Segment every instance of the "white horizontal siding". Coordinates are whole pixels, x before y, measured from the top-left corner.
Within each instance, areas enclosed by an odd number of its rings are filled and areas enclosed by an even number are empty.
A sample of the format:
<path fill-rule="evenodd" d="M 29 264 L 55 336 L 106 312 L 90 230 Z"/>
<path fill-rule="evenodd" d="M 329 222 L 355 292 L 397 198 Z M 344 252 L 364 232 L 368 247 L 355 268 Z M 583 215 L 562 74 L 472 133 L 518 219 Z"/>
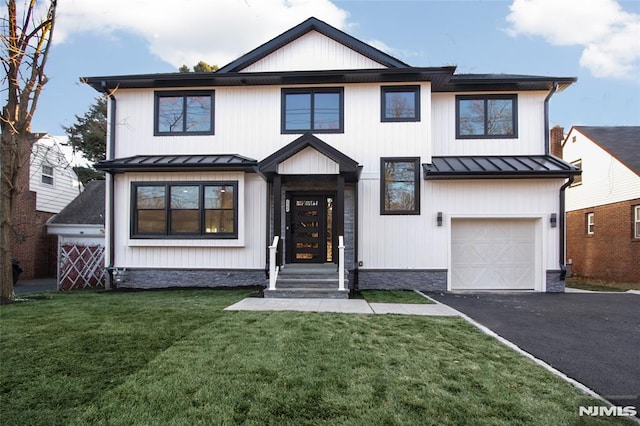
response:
<path fill-rule="evenodd" d="M 29 175 L 29 190 L 36 193 L 36 209 L 43 212 L 58 213 L 80 194 L 81 188 L 76 174 L 56 144 L 37 142 L 33 146 L 30 164 Z M 54 175 L 54 180 L 53 185 L 42 182 L 42 165 L 48 165 L 53 167 Z"/>
<path fill-rule="evenodd" d="M 115 203 L 115 267 L 191 268 L 222 269 L 264 268 L 266 260 L 266 236 L 265 199 L 266 183 L 256 174 L 232 173 L 205 173 L 132 173 L 124 175 L 117 175 L 115 185 L 116 198 Z M 151 239 L 130 239 L 131 191 L 131 183 L 145 181 L 151 182 L 194 181 L 225 181 L 238 181 L 238 239 L 173 239 L 169 240 Z"/>
<path fill-rule="evenodd" d="M 563 158 L 569 163 L 582 159 L 582 183 L 568 188 L 566 192 L 566 201 L 567 211 L 576 210 L 633 199 L 640 197 L 640 177 L 603 149 L 577 130 L 572 129 L 563 148 Z M 575 135 L 576 141 L 572 142 Z"/>
<path fill-rule="evenodd" d="M 547 95 L 547 92 L 520 92 L 517 97 L 518 119 L 518 137 L 514 139 L 456 139 L 456 115 L 455 96 L 465 93 L 434 93 L 432 97 L 432 122 L 435 123 L 433 127 L 433 156 L 501 155 L 529 155 L 544 154 L 545 135 L 544 130 L 544 100 Z"/>
<path fill-rule="evenodd" d="M 281 134 L 281 87 L 217 87 L 215 91 L 215 135 L 203 136 L 153 136 L 153 90 L 122 90 L 118 92 L 116 159 L 137 155 L 222 154 L 237 153 L 257 160 L 261 160 L 299 137 L 301 134 Z M 390 122 L 382 123 L 380 119 L 380 84 L 368 84 L 348 85 L 344 87 L 344 134 L 317 134 L 318 137 L 373 171 L 377 171 L 380 156 L 420 156 L 424 162 L 431 158 L 431 132 L 430 83 L 422 83 L 421 88 L 421 121 L 400 123 Z"/>
<path fill-rule="evenodd" d="M 380 215 L 380 189 L 378 177 L 373 175 L 362 176 L 359 193 L 359 261 L 363 262 L 363 269 L 385 269 L 406 268 L 429 269 L 447 269 L 449 264 L 448 253 L 450 238 L 450 223 L 452 218 L 521 218 L 540 219 L 542 223 L 542 257 L 545 269 L 558 269 L 558 228 L 549 227 L 549 215 L 558 212 L 559 189 L 563 180 L 497 180 L 475 181 L 421 181 L 421 215 L 409 215 L 387 216 Z M 438 227 L 436 223 L 437 212 L 443 212 L 443 226 Z"/>
<path fill-rule="evenodd" d="M 311 31 L 286 45 L 242 70 L 242 72 L 261 72 L 323 70 L 360 69 L 384 68 L 384 66 L 354 51 L 332 39 L 315 31 Z"/>

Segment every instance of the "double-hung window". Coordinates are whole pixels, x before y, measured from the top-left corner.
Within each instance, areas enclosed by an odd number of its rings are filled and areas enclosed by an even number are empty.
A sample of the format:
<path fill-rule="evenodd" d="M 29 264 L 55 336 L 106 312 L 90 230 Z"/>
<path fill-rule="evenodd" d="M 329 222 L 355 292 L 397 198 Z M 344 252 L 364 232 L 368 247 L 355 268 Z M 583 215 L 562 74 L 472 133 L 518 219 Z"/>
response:
<path fill-rule="evenodd" d="M 462 139 L 509 138 L 517 138 L 517 95 L 461 95 L 456 97 L 456 138 Z"/>
<path fill-rule="evenodd" d="M 595 230 L 595 226 L 594 213 L 590 212 L 586 214 L 586 234 L 589 235 L 593 235 Z"/>
<path fill-rule="evenodd" d="M 401 122 L 420 121 L 420 86 L 384 86 L 381 89 L 381 122 Z"/>
<path fill-rule="evenodd" d="M 342 88 L 298 88 L 294 89 L 282 89 L 281 133 L 301 133 L 305 132 L 322 133 L 342 133 L 344 125 L 344 105 L 343 96 L 344 92 Z"/>
<path fill-rule="evenodd" d="M 639 239 L 640 239 L 640 205 L 638 205 L 633 207 L 633 215 L 634 219 L 633 223 L 634 227 L 634 238 Z"/>
<path fill-rule="evenodd" d="M 156 183 L 138 182 L 132 184 L 132 223 L 131 236 L 137 238 L 237 238 L 238 232 L 238 215 L 237 182 L 212 182 L 196 183 L 192 182 L 168 183 Z"/>
<path fill-rule="evenodd" d="M 158 91 L 155 94 L 155 116 L 154 133 L 156 136 L 171 135 L 210 135 L 214 134 L 214 91 L 194 91 L 180 92 Z"/>
<path fill-rule="evenodd" d="M 415 215 L 420 214 L 419 179 L 420 175 L 419 164 L 419 158 L 381 158 L 381 215 Z"/>
<path fill-rule="evenodd" d="M 42 166 L 41 181 L 42 183 L 53 186 L 54 185 L 55 171 L 54 167 L 50 165 L 46 164 L 43 164 Z"/>

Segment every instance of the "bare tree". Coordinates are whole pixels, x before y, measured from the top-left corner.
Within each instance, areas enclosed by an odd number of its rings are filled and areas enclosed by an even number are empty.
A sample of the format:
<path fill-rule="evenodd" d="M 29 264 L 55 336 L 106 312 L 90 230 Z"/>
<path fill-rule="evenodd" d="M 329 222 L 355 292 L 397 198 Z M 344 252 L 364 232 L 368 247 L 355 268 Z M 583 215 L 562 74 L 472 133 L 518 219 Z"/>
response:
<path fill-rule="evenodd" d="M 32 0 L 25 0 L 21 7 L 17 7 L 15 0 L 5 0 L 6 12 L 2 14 L 0 25 L 1 59 L 5 74 L 2 79 L 2 92 L 6 92 L 6 103 L 3 107 L 0 121 L 0 210 L 0 303 L 12 303 L 15 298 L 13 289 L 12 268 L 11 237 L 13 229 L 12 214 L 17 196 L 23 188 L 19 188 L 18 177 L 21 167 L 28 167 L 31 149 L 38 136 L 31 133 L 31 122 L 36 109 L 40 93 L 47 80 L 44 72 L 51 44 L 57 6 L 57 0 L 44 1 Z"/>

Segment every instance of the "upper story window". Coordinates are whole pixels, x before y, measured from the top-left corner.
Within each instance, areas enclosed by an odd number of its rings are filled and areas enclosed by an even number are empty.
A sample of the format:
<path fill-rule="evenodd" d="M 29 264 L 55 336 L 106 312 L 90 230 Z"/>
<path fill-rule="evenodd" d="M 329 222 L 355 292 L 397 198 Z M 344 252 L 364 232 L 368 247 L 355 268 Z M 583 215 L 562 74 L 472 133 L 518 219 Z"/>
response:
<path fill-rule="evenodd" d="M 420 121 L 420 86 L 383 86 L 381 89 L 381 121 L 386 122 L 397 122 Z"/>
<path fill-rule="evenodd" d="M 483 139 L 488 138 L 517 138 L 517 95 L 462 95 L 456 97 L 456 138 L 462 139 L 473 138 Z"/>
<path fill-rule="evenodd" d="M 154 133 L 156 136 L 169 135 L 210 135 L 214 134 L 214 91 L 204 91 L 170 92 L 160 91 L 155 93 L 155 124 Z"/>
<path fill-rule="evenodd" d="M 191 182 L 171 183 L 145 183 L 132 183 L 132 217 L 131 236 L 137 238 L 237 238 L 238 232 L 237 228 L 238 218 L 237 182 L 215 182 L 195 183 Z"/>
<path fill-rule="evenodd" d="M 282 133 L 301 133 L 305 132 L 324 133 L 342 133 L 344 124 L 344 105 L 342 88 L 306 88 L 302 89 L 282 89 L 282 108 L 281 129 Z"/>
<path fill-rule="evenodd" d="M 381 158 L 381 214 L 385 215 L 400 214 L 409 215 L 420 214 L 419 179 L 420 175 L 419 166 L 419 158 Z"/>
<path fill-rule="evenodd" d="M 54 185 L 54 176 L 55 171 L 53 166 L 45 164 L 42 165 L 41 178 L 41 182 L 48 185 Z"/>
<path fill-rule="evenodd" d="M 571 186 L 575 186 L 583 184 L 582 183 L 582 176 L 581 174 L 579 175 L 575 175 L 572 183 Z M 582 170 L 582 159 L 581 159 L 571 162 L 571 165 L 580 170 Z"/>
<path fill-rule="evenodd" d="M 634 213 L 634 223 L 633 221 L 634 227 L 634 238 L 639 239 L 640 239 L 640 205 L 638 205 L 633 207 Z"/>

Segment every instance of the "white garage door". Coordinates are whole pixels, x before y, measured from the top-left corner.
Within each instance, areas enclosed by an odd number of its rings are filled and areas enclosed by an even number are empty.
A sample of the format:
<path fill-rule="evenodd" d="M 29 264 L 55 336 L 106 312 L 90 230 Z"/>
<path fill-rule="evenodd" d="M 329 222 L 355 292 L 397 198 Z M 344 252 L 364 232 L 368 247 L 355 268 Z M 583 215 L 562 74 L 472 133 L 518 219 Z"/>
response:
<path fill-rule="evenodd" d="M 515 219 L 452 219 L 452 249 L 451 284 L 452 290 L 534 290 L 536 277 L 535 234 L 535 221 Z"/>

